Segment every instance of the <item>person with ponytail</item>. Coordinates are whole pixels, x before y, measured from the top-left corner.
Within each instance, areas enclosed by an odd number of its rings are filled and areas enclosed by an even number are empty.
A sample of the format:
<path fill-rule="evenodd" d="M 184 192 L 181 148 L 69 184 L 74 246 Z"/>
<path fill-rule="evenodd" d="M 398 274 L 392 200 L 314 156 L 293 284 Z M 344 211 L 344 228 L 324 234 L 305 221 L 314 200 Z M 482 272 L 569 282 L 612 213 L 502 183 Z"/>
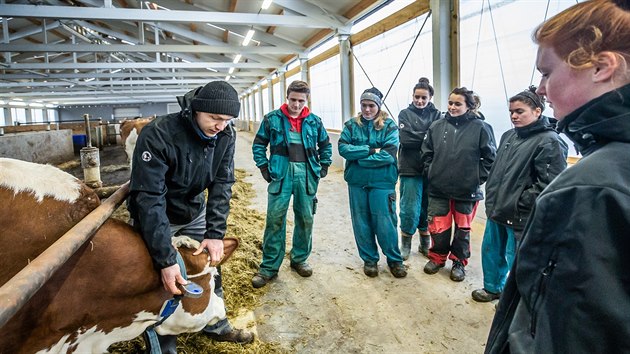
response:
<path fill-rule="evenodd" d="M 398 245 L 395 184 L 398 178 L 396 153 L 399 145 L 399 135 L 396 123 L 381 110 L 383 95 L 378 89 L 373 87 L 364 91 L 361 96 L 361 113 L 345 123 L 338 144 L 339 153 L 346 160 L 344 178 L 348 185 L 351 217 L 354 234 L 360 256 L 364 263 L 364 273 L 370 277 L 378 277 L 379 245 L 386 258 L 391 274 L 398 279 L 407 275 Z"/>
<path fill-rule="evenodd" d="M 501 138 L 495 162 L 491 169 L 485 187 L 486 194 L 485 207 L 487 218 L 482 246 L 483 288 L 472 291 L 472 299 L 478 302 L 488 302 L 499 298 L 504 286 L 508 272 L 512 265 L 520 236 L 537 197 L 542 191 L 566 166 L 568 147 L 551 125 L 547 117 L 542 115 L 545 99 L 535 93 L 537 87 L 532 86 L 509 99 L 510 118 L 514 128 L 505 132 Z"/>
<path fill-rule="evenodd" d="M 536 64 L 542 76 L 537 93 L 546 97 L 558 121 L 558 130 L 569 137 L 582 156 L 581 160 L 558 175 L 539 195 L 524 230 L 516 258 L 499 302 L 486 347 L 486 353 L 630 353 L 630 237 L 630 0 L 588 0 L 572 6 L 538 26 L 532 38 L 539 45 Z"/>
<path fill-rule="evenodd" d="M 453 89 L 448 99 L 448 111 L 443 119 L 437 120 L 430 126 L 423 143 L 422 148 L 425 173 L 429 183 L 429 202 L 428 209 L 429 229 L 432 240 L 432 246 L 429 250 L 428 259 L 423 271 L 428 274 L 434 274 L 444 267 L 448 258 L 453 262 L 450 273 L 451 280 L 459 282 L 465 279 L 465 267 L 470 256 L 470 236 L 472 223 L 478 203 L 483 197 L 480 187 L 486 180 L 496 154 L 496 148 L 491 131 L 475 112 L 478 105 L 473 92 L 463 87 Z M 452 234 L 452 223 L 455 223 L 455 230 Z"/>
<path fill-rule="evenodd" d="M 399 113 L 398 120 L 400 143 L 398 154 L 398 162 L 400 186 L 400 209 L 401 253 L 404 260 L 409 258 L 413 236 L 418 229 L 420 238 L 419 252 L 427 256 L 431 241 L 428 226 L 427 216 L 428 196 L 427 180 L 424 174 L 421 158 L 421 148 L 424 137 L 430 125 L 442 116 L 440 112 L 431 101 L 434 94 L 434 89 L 427 78 L 422 77 L 412 90 L 412 103 Z"/>

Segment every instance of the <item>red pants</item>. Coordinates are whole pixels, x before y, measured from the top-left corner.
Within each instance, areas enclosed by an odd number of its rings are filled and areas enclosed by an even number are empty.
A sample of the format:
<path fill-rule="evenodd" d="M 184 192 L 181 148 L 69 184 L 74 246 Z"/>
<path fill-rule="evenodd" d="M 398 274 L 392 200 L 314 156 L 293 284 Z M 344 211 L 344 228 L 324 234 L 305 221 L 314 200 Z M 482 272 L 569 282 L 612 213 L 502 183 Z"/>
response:
<path fill-rule="evenodd" d="M 443 265 L 447 259 L 460 262 L 466 267 L 470 253 L 470 234 L 472 221 L 475 215 L 478 201 L 460 201 L 448 199 L 430 197 L 428 210 L 429 218 L 429 230 L 432 240 L 432 246 L 429 251 L 428 258 L 433 262 L 439 265 Z M 451 230 L 453 222 L 455 225 L 455 231 L 451 241 Z"/>

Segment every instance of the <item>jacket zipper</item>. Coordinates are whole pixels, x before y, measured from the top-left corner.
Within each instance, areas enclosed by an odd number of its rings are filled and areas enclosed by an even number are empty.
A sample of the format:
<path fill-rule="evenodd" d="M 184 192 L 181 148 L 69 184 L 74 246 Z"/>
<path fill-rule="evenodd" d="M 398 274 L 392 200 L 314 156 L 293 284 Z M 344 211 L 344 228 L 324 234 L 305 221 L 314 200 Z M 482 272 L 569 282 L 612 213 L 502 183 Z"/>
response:
<path fill-rule="evenodd" d="M 538 288 L 537 295 L 532 304 L 532 313 L 530 327 L 530 332 L 533 339 L 536 333 L 536 324 L 538 312 L 537 306 L 539 301 L 545 294 L 547 285 L 550 277 L 557 263 L 553 256 L 549 260 L 545 268 L 541 271 L 541 275 Z"/>
<path fill-rule="evenodd" d="M 186 155 L 186 161 L 187 163 L 185 167 L 185 177 L 184 179 L 187 184 L 189 181 L 190 169 L 192 165 L 192 160 L 190 156 L 190 151 L 188 151 Z"/>

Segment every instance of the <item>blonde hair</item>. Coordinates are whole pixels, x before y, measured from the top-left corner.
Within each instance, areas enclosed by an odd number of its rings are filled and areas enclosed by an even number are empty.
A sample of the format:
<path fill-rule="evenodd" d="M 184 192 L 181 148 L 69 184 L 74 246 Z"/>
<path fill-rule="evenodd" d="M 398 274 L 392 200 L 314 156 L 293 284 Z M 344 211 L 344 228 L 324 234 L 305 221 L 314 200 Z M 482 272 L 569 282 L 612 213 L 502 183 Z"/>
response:
<path fill-rule="evenodd" d="M 552 47 L 563 61 L 575 69 L 584 69 L 592 66 L 596 63 L 598 54 L 605 51 L 613 52 L 620 61 L 620 73 L 630 79 L 628 68 L 630 61 L 630 7 L 625 0 L 591 0 L 574 5 L 541 24 L 534 30 L 533 41 L 537 44 Z"/>
<path fill-rule="evenodd" d="M 373 119 L 373 124 L 376 130 L 381 130 L 384 126 L 385 121 L 388 119 L 388 115 L 386 111 L 380 110 L 377 116 Z M 363 124 L 361 119 L 363 115 L 359 112 L 354 118 L 355 122 L 360 126 L 364 125 Z"/>

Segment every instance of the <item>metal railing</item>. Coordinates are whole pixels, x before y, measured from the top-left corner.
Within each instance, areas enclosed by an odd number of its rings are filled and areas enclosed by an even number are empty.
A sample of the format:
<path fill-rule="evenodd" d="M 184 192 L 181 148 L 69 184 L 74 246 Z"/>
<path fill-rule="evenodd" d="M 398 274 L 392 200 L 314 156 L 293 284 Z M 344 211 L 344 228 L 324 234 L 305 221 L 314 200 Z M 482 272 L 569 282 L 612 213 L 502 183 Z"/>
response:
<path fill-rule="evenodd" d="M 0 328 L 6 324 L 54 274 L 101 226 L 124 200 L 129 192 L 129 181 L 117 191 L 67 232 L 29 264 L 14 276 L 0 288 Z"/>

